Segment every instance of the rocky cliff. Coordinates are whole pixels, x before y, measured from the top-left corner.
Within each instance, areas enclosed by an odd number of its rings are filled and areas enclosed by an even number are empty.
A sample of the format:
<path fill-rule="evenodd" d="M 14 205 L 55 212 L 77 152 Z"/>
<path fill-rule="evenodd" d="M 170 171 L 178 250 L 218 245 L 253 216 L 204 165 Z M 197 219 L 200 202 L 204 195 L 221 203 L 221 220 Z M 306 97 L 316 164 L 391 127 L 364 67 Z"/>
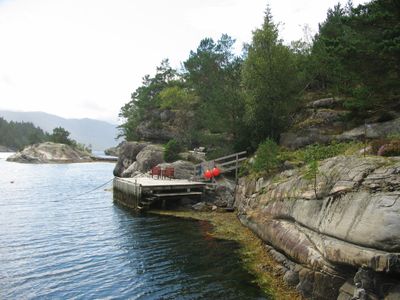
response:
<path fill-rule="evenodd" d="M 7 161 L 13 162 L 26 163 L 69 163 L 88 162 L 92 161 L 89 153 L 80 150 L 72 147 L 68 145 L 49 142 L 28 146 L 21 151 L 7 158 Z"/>
<path fill-rule="evenodd" d="M 392 135 L 397 135 L 400 131 L 400 113 L 396 111 L 391 111 L 389 107 L 383 112 L 372 115 L 364 120 L 361 125 L 355 127 L 350 117 L 350 111 L 346 110 L 343 104 L 344 99 L 328 98 L 324 98 L 309 103 L 299 110 L 294 117 L 292 127 L 286 132 L 281 134 L 280 145 L 292 149 L 298 149 L 316 143 L 323 144 L 327 144 L 333 141 L 354 141 L 358 140 L 382 138 Z"/>
<path fill-rule="evenodd" d="M 305 297 L 315 299 L 351 299 L 355 290 L 354 284 L 366 291 L 371 299 L 400 299 L 400 158 L 367 157 L 353 156 L 339 156 L 320 162 L 316 183 L 304 178 L 305 169 L 288 170 L 267 179 L 262 178 L 256 179 L 241 178 L 235 200 L 240 220 L 254 231 L 271 246 L 270 251 L 282 264 L 282 272 L 287 283 L 296 287 Z"/>

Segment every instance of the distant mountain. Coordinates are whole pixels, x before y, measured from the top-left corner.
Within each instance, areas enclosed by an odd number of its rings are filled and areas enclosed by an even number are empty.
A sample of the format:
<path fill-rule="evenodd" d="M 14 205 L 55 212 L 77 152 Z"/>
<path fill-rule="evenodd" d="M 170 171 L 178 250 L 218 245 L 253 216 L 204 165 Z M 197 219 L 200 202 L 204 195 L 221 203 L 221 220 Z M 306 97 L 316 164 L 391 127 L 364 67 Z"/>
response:
<path fill-rule="evenodd" d="M 3 117 L 6 121 L 30 122 L 48 132 L 52 133 L 53 128 L 61 126 L 71 133 L 70 137 L 80 143 L 83 143 L 87 145 L 92 145 L 92 149 L 97 150 L 102 150 L 114 146 L 119 142 L 114 139 L 117 135 L 117 126 L 104 121 L 86 118 L 82 119 L 67 119 L 54 115 L 42 112 L 20 112 L 0 110 L 0 117 Z"/>

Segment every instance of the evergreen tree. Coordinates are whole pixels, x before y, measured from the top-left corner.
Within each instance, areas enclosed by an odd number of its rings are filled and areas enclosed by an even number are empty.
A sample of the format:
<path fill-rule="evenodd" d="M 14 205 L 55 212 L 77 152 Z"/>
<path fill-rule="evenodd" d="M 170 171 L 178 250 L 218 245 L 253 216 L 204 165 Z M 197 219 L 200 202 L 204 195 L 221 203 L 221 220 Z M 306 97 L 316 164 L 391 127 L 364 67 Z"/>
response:
<path fill-rule="evenodd" d="M 247 121 L 248 125 L 251 129 L 253 147 L 255 148 L 259 143 L 267 138 L 277 140 L 280 134 L 287 124 L 289 115 L 296 107 L 296 98 L 301 90 L 303 82 L 301 82 L 296 64 L 295 54 L 279 40 L 277 26 L 273 23 L 271 14 L 269 9 L 267 9 L 262 27 L 253 33 L 252 43 L 248 46 L 247 53 L 247 57 L 244 63 L 243 72 L 243 83 L 246 95 L 246 105 Z"/>

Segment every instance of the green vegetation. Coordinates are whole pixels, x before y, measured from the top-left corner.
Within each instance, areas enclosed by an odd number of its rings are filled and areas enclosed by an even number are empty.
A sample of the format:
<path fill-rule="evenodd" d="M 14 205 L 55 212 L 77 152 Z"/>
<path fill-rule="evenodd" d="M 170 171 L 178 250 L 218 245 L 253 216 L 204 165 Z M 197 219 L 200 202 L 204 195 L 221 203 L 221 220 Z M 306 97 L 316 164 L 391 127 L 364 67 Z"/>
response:
<path fill-rule="evenodd" d="M 298 56 L 304 56 L 284 45 L 282 41 L 278 39 L 278 31 L 277 26 L 273 23 L 271 13 L 267 10 L 262 28 L 256 30 L 253 34 L 253 39 L 251 44 L 247 48 L 247 55 L 243 65 L 243 79 L 244 93 L 246 96 L 246 121 L 251 133 L 251 142 L 253 147 L 255 147 L 266 138 L 273 139 L 277 141 L 281 132 L 286 128 L 290 114 L 296 110 L 298 96 L 305 84 L 303 74 L 300 70 L 301 65 Z"/>
<path fill-rule="evenodd" d="M 274 171 L 278 167 L 280 162 L 278 158 L 279 148 L 277 144 L 271 139 L 267 139 L 267 140 L 260 144 L 256 152 L 254 162 L 252 166 L 252 170 L 257 173 L 262 172 L 270 172 Z"/>
<path fill-rule="evenodd" d="M 61 127 L 58 127 L 53 129 L 53 133 L 49 136 L 49 141 L 56 143 L 60 143 L 70 145 L 74 145 L 72 144 L 77 143 L 69 138 L 70 132 Z"/>
<path fill-rule="evenodd" d="M 36 143 L 45 142 L 48 138 L 48 134 L 38 127 L 35 127 L 32 123 L 22 122 L 8 122 L 0 117 L 0 145 L 8 147 L 15 150 L 21 149 L 28 145 Z"/>
<path fill-rule="evenodd" d="M 300 166 L 307 165 L 306 178 L 312 180 L 316 179 L 318 167 L 318 161 L 340 155 L 350 155 L 358 153 L 364 146 L 362 142 L 351 142 L 345 143 L 333 142 L 327 145 L 315 144 L 293 151 L 279 147 L 274 141 L 268 139 L 260 144 L 255 154 L 256 154 L 252 163 L 248 162 L 244 164 L 241 171 L 241 175 L 248 174 L 248 173 L 258 175 L 270 175 L 282 170 L 285 168 L 284 164 L 286 163 L 293 166 Z"/>
<path fill-rule="evenodd" d="M 318 199 L 317 186 L 317 178 L 319 171 L 319 165 L 318 161 L 314 159 L 308 164 L 306 172 L 304 178 L 313 182 L 313 187 L 316 199 Z"/>
<path fill-rule="evenodd" d="M 339 155 L 351 154 L 355 153 L 363 147 L 362 143 L 354 142 L 342 143 L 336 142 L 332 142 L 331 144 L 325 145 L 318 144 L 310 145 L 302 149 L 297 150 L 292 152 L 288 151 L 282 155 L 282 158 L 285 158 L 289 160 L 302 161 L 306 163 L 310 163 L 314 161 L 322 160 Z"/>
<path fill-rule="evenodd" d="M 375 112 L 399 109 L 400 91 L 399 79 L 400 61 L 400 23 L 399 6 L 395 0 L 374 0 L 369 3 L 353 7 L 350 1 L 345 8 L 338 4 L 327 12 L 327 18 L 319 27 L 319 31 L 309 42 L 295 41 L 288 45 L 279 39 L 278 26 L 274 23 L 271 11 L 267 8 L 262 26 L 254 31 L 251 43 L 245 46 L 241 55 L 236 55 L 233 49 L 235 40 L 224 33 L 217 42 L 210 38 L 201 40 L 196 50 L 191 51 L 181 70 L 172 69 L 167 60 L 162 61 L 154 76 L 146 75 L 141 86 L 136 89 L 131 100 L 121 108 L 120 116 L 125 121 L 120 127 L 120 134 L 127 140 L 147 139 L 143 127 L 159 133 L 161 129 L 172 133 L 183 147 L 205 146 L 209 152 L 208 156 L 212 157 L 246 149 L 252 152 L 267 139 L 278 142 L 281 134 L 291 126 L 294 114 L 311 95 L 341 97 L 345 99 L 344 106 L 351 110 L 350 120 L 355 124 Z M 312 146 L 297 153 L 278 152 L 276 160 L 285 161 L 285 156 L 292 156 L 299 161 L 320 160 L 345 151 L 345 145 L 339 143 L 327 146 Z M 272 154 L 263 162 L 256 162 L 254 169 L 259 170 L 263 164 L 273 170 L 277 164 Z M 260 150 L 257 156 L 262 157 Z"/>
<path fill-rule="evenodd" d="M 15 150 L 20 150 L 29 145 L 45 142 L 47 141 L 66 144 L 83 151 L 91 152 L 90 146 L 86 146 L 77 142 L 74 140 L 69 138 L 70 133 L 68 131 L 61 127 L 54 128 L 52 134 L 45 132 L 39 127 L 35 127 L 32 123 L 26 122 L 14 122 L 12 121 L 8 122 L 0 117 L 0 145 L 8 147 Z"/>
<path fill-rule="evenodd" d="M 321 24 L 312 49 L 312 57 L 315 61 L 316 73 L 319 83 L 325 86 L 332 91 L 348 96 L 347 106 L 356 114 L 364 114 L 370 109 L 381 109 L 386 105 L 399 100 L 400 88 L 399 84 L 400 56 L 400 19 L 398 2 L 390 0 L 376 0 L 354 8 L 350 3 L 345 8 L 338 5 L 328 11 L 327 19 Z"/>
<path fill-rule="evenodd" d="M 172 162 L 177 160 L 180 159 L 179 153 L 182 151 L 182 148 L 179 142 L 173 139 L 172 139 L 165 145 L 164 156 L 164 160 L 167 162 Z"/>

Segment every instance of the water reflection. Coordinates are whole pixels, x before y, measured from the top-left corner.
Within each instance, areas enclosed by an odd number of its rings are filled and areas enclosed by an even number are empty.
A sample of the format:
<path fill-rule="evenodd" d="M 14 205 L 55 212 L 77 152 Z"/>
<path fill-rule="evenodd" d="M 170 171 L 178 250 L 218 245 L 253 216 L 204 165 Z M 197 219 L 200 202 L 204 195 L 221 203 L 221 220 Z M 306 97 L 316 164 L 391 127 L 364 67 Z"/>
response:
<path fill-rule="evenodd" d="M 230 241 L 215 239 L 208 234 L 211 229 L 209 223 L 156 216 L 140 216 L 113 204 L 111 193 L 103 188 L 82 197 L 73 197 L 100 185 L 109 180 L 113 165 L 108 163 L 57 165 L 26 165 L 6 162 L 0 159 L 0 266 L 0 299 L 90 299 L 94 298 L 137 299 L 257 299 L 263 296 L 259 289 L 250 282 L 254 279 L 244 271 L 235 252 L 238 245 Z"/>

